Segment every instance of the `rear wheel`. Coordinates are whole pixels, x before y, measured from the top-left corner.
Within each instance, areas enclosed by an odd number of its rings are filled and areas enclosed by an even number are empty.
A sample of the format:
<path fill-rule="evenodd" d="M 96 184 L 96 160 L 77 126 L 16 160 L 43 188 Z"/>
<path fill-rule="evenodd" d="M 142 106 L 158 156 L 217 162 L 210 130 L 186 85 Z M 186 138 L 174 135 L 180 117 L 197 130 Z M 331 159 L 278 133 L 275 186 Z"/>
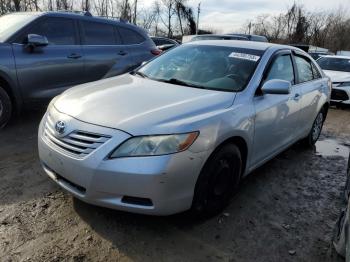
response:
<path fill-rule="evenodd" d="M 235 192 L 237 191 L 240 180 L 242 165 L 241 153 L 237 146 L 233 144 L 227 144 L 220 148 L 213 154 L 205 165 L 199 177 L 196 185 L 194 197 L 191 210 L 192 215 L 196 217 L 203 217 L 215 215 L 224 209 L 228 205 L 229 201 Z"/>
<path fill-rule="evenodd" d="M 324 109 L 322 109 L 318 114 L 315 120 L 314 121 L 312 128 L 309 134 L 303 141 L 305 145 L 311 146 L 315 145 L 315 144 L 319 138 L 323 127 L 323 122 L 324 124 L 326 114 L 325 113 Z"/>
<path fill-rule="evenodd" d="M 10 97 L 8 95 L 4 89 L 0 86 L 0 129 L 2 128 L 7 124 L 11 117 L 12 109 L 12 105 Z"/>

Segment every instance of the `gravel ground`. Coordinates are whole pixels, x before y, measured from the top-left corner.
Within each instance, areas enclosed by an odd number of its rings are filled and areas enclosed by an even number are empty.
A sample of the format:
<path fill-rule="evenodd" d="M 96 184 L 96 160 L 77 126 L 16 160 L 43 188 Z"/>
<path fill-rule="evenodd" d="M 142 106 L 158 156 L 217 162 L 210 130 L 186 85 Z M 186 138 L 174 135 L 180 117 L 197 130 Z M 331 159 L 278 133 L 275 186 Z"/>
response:
<path fill-rule="evenodd" d="M 332 249 L 331 241 L 333 228 L 340 211 L 343 206 L 342 191 L 345 180 L 346 161 L 344 157 L 348 150 L 345 146 L 350 144 L 350 110 L 337 110 L 331 109 L 321 139 L 316 149 L 306 149 L 299 145 L 294 146 L 254 172 L 243 181 L 240 191 L 223 214 L 208 220 L 189 224 L 183 215 L 163 218 L 129 214 L 88 205 L 61 191 L 41 170 L 37 155 L 37 128 L 42 112 L 27 112 L 0 133 L 0 261 L 309 261 L 343 261 Z"/>

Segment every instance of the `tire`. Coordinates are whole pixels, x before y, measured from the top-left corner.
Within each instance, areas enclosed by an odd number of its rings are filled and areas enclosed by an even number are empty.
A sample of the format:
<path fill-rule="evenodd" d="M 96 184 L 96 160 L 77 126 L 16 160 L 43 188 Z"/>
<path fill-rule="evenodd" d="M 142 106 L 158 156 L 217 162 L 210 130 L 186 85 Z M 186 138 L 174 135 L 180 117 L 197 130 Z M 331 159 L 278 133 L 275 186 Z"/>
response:
<path fill-rule="evenodd" d="M 317 141 L 319 138 L 322 130 L 323 124 L 325 120 L 325 116 L 326 116 L 324 109 L 321 109 L 321 110 L 316 117 L 316 118 L 313 123 L 312 127 L 309 134 L 308 135 L 302 142 L 307 146 L 314 146 Z"/>
<path fill-rule="evenodd" d="M 196 184 L 194 196 L 190 213 L 193 218 L 198 218 L 209 217 L 217 214 L 223 210 L 228 204 L 233 195 L 237 192 L 241 176 L 242 168 L 242 160 L 240 151 L 236 145 L 232 144 L 226 144 L 218 149 L 209 159 L 203 168 L 200 174 Z"/>
<path fill-rule="evenodd" d="M 9 121 L 11 117 L 12 111 L 12 105 L 10 97 L 8 95 L 4 89 L 0 86 L 0 129 L 4 127 Z"/>

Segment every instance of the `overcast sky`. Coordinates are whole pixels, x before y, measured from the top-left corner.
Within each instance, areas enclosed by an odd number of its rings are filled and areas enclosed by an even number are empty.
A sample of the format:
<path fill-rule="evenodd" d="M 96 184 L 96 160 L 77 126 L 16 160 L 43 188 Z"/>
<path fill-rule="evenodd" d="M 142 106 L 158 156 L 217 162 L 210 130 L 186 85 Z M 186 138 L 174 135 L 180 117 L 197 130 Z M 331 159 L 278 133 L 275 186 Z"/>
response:
<path fill-rule="evenodd" d="M 197 14 L 197 7 L 199 2 L 201 2 L 200 28 L 215 29 L 222 31 L 219 33 L 237 32 L 248 19 L 252 19 L 258 15 L 263 14 L 277 14 L 283 12 L 294 3 L 294 0 L 188 0 L 188 4 L 193 7 L 194 10 Z M 335 10 L 341 8 L 347 10 L 350 17 L 350 0 L 305 0 L 299 1 L 297 0 L 296 2 L 304 5 L 309 11 L 316 11 Z M 143 0 L 143 4 L 148 5 L 154 1 L 149 0 Z"/>

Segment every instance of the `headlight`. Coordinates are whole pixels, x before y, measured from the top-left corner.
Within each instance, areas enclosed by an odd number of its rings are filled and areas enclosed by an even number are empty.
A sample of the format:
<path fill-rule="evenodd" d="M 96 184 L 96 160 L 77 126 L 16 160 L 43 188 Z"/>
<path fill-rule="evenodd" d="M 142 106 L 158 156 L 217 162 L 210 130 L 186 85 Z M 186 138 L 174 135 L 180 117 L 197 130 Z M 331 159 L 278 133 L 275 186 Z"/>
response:
<path fill-rule="evenodd" d="M 337 86 L 340 87 L 350 86 L 350 82 L 344 82 L 340 84 Z"/>
<path fill-rule="evenodd" d="M 182 134 L 166 135 L 146 136 L 134 137 L 127 140 L 118 147 L 111 153 L 110 158 L 132 157 L 139 156 L 150 156 L 163 155 L 175 153 L 180 152 L 186 150 L 191 146 L 198 136 L 200 132 L 193 132 L 191 133 Z"/>

